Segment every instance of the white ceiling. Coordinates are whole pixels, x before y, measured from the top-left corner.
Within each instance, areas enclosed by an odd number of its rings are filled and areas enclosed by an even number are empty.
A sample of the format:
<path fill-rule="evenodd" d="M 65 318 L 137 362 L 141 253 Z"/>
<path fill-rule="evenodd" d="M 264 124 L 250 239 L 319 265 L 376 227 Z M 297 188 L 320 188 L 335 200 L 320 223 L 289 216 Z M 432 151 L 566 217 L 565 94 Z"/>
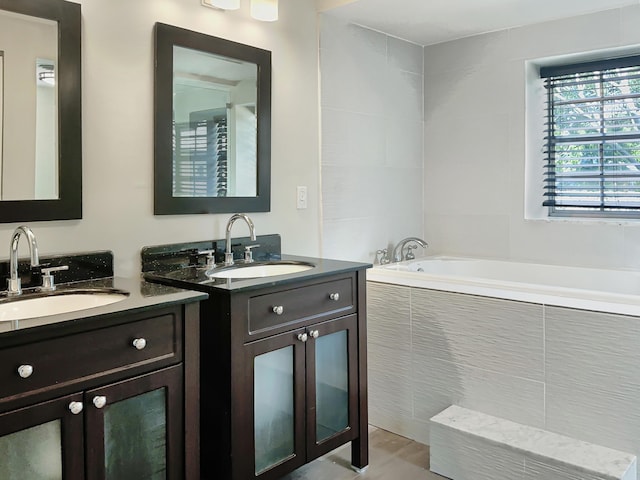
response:
<path fill-rule="evenodd" d="M 348 20 L 355 23 L 422 45 L 429 45 L 483 33 L 519 26 L 585 14 L 631 5 L 640 5 L 640 0 L 354 0 L 318 0 L 319 10 Z"/>

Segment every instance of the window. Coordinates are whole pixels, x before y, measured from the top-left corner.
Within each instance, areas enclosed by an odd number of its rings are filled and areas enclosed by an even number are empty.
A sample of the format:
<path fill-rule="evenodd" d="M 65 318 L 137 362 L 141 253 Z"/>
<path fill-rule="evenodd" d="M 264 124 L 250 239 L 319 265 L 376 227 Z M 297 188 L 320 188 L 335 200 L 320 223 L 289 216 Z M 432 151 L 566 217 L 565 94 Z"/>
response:
<path fill-rule="evenodd" d="M 198 112 L 191 112 L 189 122 L 181 123 L 173 122 L 173 179 L 172 192 L 174 197 L 222 197 L 227 196 L 227 114 L 225 109 L 215 109 Z"/>
<path fill-rule="evenodd" d="M 550 207 L 549 214 L 553 216 L 640 217 L 640 55 L 594 62 L 542 68 L 540 72 L 547 90 L 547 118 L 545 131 L 546 155 L 545 189 L 543 206 Z"/>

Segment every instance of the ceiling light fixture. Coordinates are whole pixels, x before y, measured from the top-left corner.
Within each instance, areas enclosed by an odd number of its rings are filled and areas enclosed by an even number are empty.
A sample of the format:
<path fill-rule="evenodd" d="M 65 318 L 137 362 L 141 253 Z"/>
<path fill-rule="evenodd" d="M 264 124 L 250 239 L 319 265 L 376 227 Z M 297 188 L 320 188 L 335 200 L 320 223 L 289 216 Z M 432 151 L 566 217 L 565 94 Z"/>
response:
<path fill-rule="evenodd" d="M 251 16 L 255 19 L 263 21 L 274 21 L 278 20 L 278 0 L 251 0 Z"/>
<path fill-rule="evenodd" d="M 235 10 L 240 8 L 240 0 L 202 0 L 202 5 L 219 9 L 228 10 Z"/>

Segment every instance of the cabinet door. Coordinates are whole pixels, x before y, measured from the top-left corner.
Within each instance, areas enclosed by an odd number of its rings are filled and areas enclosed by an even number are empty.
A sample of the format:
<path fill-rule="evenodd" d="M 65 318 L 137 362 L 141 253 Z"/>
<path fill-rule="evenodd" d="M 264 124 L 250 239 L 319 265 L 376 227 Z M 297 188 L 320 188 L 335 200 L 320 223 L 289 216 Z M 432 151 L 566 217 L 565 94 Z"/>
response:
<path fill-rule="evenodd" d="M 307 395 L 307 443 L 308 460 L 313 459 L 355 438 L 358 434 L 358 365 L 357 318 L 355 314 L 338 319 L 315 325 L 308 329 L 307 353 Z"/>
<path fill-rule="evenodd" d="M 182 366 L 178 365 L 149 374 L 144 375 L 86 392 L 87 469 L 88 480 L 177 480 L 183 478 L 183 437 L 184 433 L 183 422 Z"/>
<path fill-rule="evenodd" d="M 305 346 L 304 337 L 299 337 L 306 331 L 301 330 L 279 335 L 245 345 L 245 378 L 247 382 L 247 395 L 240 401 L 239 410 L 248 414 L 248 421 L 244 423 L 243 434 L 234 435 L 233 446 L 240 455 L 234 455 L 233 478 L 255 478 L 268 479 L 277 478 L 306 462 L 305 445 Z"/>
<path fill-rule="evenodd" d="M 0 480 L 82 480 L 84 476 L 82 394 L 75 394 L 5 413 L 0 415 Z"/>

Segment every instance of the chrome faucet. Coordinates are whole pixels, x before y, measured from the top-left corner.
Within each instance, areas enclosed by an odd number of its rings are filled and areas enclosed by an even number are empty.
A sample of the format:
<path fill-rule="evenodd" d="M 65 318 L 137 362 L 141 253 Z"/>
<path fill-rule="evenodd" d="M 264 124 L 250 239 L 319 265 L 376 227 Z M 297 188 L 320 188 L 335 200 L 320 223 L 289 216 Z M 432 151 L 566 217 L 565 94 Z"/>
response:
<path fill-rule="evenodd" d="M 233 223 L 238 219 L 242 219 L 246 222 L 249 227 L 250 231 L 250 235 L 251 241 L 256 241 L 256 237 L 255 228 L 252 220 L 245 214 L 240 213 L 238 214 L 234 214 L 228 221 L 226 228 L 226 240 L 225 261 L 225 265 L 229 266 L 234 264 L 232 248 L 231 247 L 231 231 Z"/>
<path fill-rule="evenodd" d="M 20 226 L 15 229 L 10 244 L 10 276 L 8 280 L 8 284 L 7 295 L 10 296 L 20 295 L 22 293 L 21 284 L 21 280 L 18 274 L 18 248 L 19 240 L 22 234 L 26 236 L 29 242 L 30 258 L 31 267 L 39 266 L 39 260 L 37 244 L 35 236 L 31 229 L 25 226 Z"/>
<path fill-rule="evenodd" d="M 417 237 L 407 237 L 399 242 L 396 246 L 393 251 L 392 257 L 394 262 L 401 262 L 404 258 L 403 253 L 405 246 L 409 243 L 414 242 L 418 244 L 425 249 L 428 245 L 427 242 Z"/>

